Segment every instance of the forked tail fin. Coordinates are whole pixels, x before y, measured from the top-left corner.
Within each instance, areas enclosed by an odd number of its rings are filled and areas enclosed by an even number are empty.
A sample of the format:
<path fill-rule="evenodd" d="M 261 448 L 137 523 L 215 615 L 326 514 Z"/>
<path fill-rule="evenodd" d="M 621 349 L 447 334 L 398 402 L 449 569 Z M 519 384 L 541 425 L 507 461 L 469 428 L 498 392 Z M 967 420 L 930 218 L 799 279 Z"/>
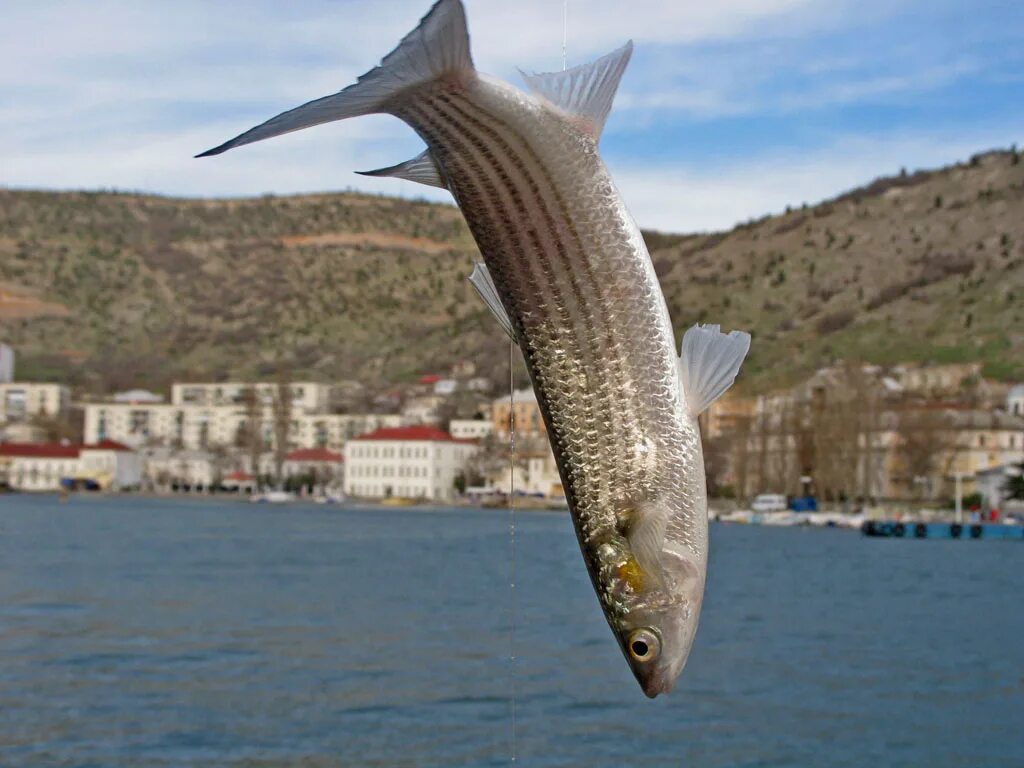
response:
<path fill-rule="evenodd" d="M 461 0 L 438 0 L 422 20 L 378 66 L 360 77 L 356 83 L 335 94 L 315 100 L 281 114 L 196 157 L 202 157 L 219 154 L 229 149 L 327 122 L 363 115 L 389 111 L 388 106 L 404 92 L 442 77 L 475 72 L 471 57 L 465 15 Z"/>

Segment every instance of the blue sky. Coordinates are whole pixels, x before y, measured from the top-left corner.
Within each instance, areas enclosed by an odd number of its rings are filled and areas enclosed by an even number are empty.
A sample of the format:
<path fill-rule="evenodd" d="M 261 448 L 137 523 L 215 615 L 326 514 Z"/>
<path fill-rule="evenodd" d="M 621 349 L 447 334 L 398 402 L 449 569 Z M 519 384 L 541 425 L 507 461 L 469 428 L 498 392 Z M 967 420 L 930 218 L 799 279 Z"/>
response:
<path fill-rule="evenodd" d="M 642 225 L 676 231 L 712 230 L 804 202 L 815 202 L 883 174 L 955 162 L 983 149 L 1024 143 L 1024 4 L 1018 0 L 717 0 L 568 0 L 568 63 L 584 62 L 632 38 L 637 47 L 602 141 L 602 151 L 631 210 Z M 71 2 L 4 0 L 0 19 L 0 185 L 39 188 L 115 188 L 194 196 L 235 196 L 347 189 L 446 199 L 445 193 L 397 181 L 356 176 L 352 172 L 393 164 L 421 151 L 418 138 L 395 118 L 377 116 L 326 125 L 198 161 L 190 157 L 285 109 L 342 88 L 379 61 L 428 9 L 427 0 L 232 2 L 98 0 Z M 466 0 L 475 62 L 481 70 L 518 82 L 516 66 L 538 71 L 561 68 L 562 6 L 560 0 Z"/>

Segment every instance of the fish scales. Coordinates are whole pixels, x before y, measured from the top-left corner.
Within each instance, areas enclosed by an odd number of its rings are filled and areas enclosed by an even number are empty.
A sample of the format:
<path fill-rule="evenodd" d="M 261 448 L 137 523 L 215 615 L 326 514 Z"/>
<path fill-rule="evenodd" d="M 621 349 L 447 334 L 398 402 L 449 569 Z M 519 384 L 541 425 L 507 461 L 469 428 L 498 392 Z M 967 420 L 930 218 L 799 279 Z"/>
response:
<path fill-rule="evenodd" d="M 638 229 L 626 211 L 593 144 L 557 115 L 524 101 L 517 92 L 481 78 L 469 86 L 455 85 L 421 96 L 415 109 L 395 111 L 420 133 L 440 163 L 516 328 L 544 417 L 588 564 L 595 558 L 588 550 L 614 535 L 620 521 L 615 511 L 633 500 L 685 496 L 688 489 L 678 482 L 688 463 L 700 463 L 699 444 L 682 416 L 672 330 L 662 294 Z M 671 535 L 700 558 L 705 554 L 706 538 L 686 515 L 677 515 L 670 524 Z M 660 454 L 676 452 L 678 462 L 649 461 L 638 447 L 650 441 Z"/>
<path fill-rule="evenodd" d="M 371 113 L 391 113 L 408 123 L 429 147 L 413 160 L 367 174 L 399 177 L 451 191 L 485 260 L 482 295 L 521 348 L 547 430 L 586 566 L 606 617 L 635 676 L 649 697 L 670 690 L 690 651 L 702 602 L 707 553 L 706 491 L 697 414 L 723 393 L 733 381 L 749 345 L 748 334 L 721 334 L 716 326 L 691 328 L 684 337 L 682 358 L 677 359 L 667 307 L 640 231 L 626 209 L 596 148 L 600 131 L 631 50 L 631 43 L 591 64 L 558 74 L 527 76 L 533 95 L 479 74 L 472 63 L 461 0 L 439 0 L 421 22 L 381 64 L 348 88 L 284 113 L 203 154 L 208 155 L 320 123 Z"/>

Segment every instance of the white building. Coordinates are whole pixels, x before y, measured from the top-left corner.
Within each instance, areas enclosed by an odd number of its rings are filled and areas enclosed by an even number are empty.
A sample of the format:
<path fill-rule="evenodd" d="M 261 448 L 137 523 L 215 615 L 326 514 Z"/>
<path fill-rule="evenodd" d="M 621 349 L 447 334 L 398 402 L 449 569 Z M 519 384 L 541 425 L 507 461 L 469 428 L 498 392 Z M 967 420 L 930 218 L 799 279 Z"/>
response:
<path fill-rule="evenodd" d="M 62 478 L 72 478 L 77 474 L 80 446 L 38 443 L 2 443 L 0 447 L 0 485 L 7 485 L 14 490 L 35 491 L 51 491 L 60 489 Z"/>
<path fill-rule="evenodd" d="M 305 414 L 297 418 L 296 429 L 289 439 L 296 448 L 328 448 L 334 451 L 342 451 L 346 442 L 354 437 L 381 428 L 393 428 L 403 426 L 411 422 L 400 414 Z"/>
<path fill-rule="evenodd" d="M 164 396 L 144 389 L 133 389 L 115 393 L 112 398 L 113 402 L 118 403 L 141 404 L 139 403 L 152 404 L 157 404 L 165 402 Z"/>
<path fill-rule="evenodd" d="M 466 389 L 477 392 L 490 392 L 493 387 L 493 383 L 489 378 L 483 377 L 474 377 L 466 380 Z"/>
<path fill-rule="evenodd" d="M 52 443 L 0 443 L 0 481 L 4 481 L 13 489 L 31 491 L 52 491 L 67 487 L 91 487 L 106 490 L 120 490 L 137 488 L 141 485 L 143 464 L 141 456 L 129 447 L 112 441 L 105 441 L 95 445 L 83 445 Z"/>
<path fill-rule="evenodd" d="M 173 450 L 163 446 L 148 448 L 143 451 L 145 462 L 144 474 L 147 487 L 159 491 L 205 491 L 218 482 L 221 473 L 217 458 L 211 452 L 202 450 Z"/>
<path fill-rule="evenodd" d="M 458 382 L 454 379 L 440 379 L 434 383 L 434 394 L 445 396 L 450 395 L 455 393 L 458 385 Z"/>
<path fill-rule="evenodd" d="M 70 403 L 70 391 L 66 386 L 50 383 L 9 382 L 0 384 L 0 422 L 25 420 L 33 416 L 58 416 L 67 409 Z"/>
<path fill-rule="evenodd" d="M 477 440 L 482 439 L 492 434 L 494 430 L 493 422 L 489 420 L 477 419 L 452 419 L 449 424 L 449 431 L 452 436 L 457 439 L 472 439 Z"/>
<path fill-rule="evenodd" d="M 467 461 L 478 449 L 473 441 L 456 439 L 450 434 L 435 427 L 420 425 L 397 428 L 383 428 L 350 440 L 345 447 L 345 477 L 344 488 L 346 495 L 371 498 L 403 497 L 444 501 L 454 499 L 456 478 L 464 469 Z"/>
<path fill-rule="evenodd" d="M 260 402 L 269 407 L 274 400 L 279 387 L 278 383 L 266 382 L 247 383 L 243 382 L 201 383 L 190 382 L 172 384 L 171 401 L 172 405 L 220 406 L 243 405 L 246 390 L 255 389 Z M 331 399 L 331 385 L 314 382 L 290 382 L 288 385 L 291 391 L 293 408 L 308 412 L 322 412 L 328 409 Z"/>
<path fill-rule="evenodd" d="M 85 445 L 81 447 L 79 457 L 78 478 L 94 479 L 104 490 L 122 490 L 139 488 L 142 482 L 144 464 L 142 456 L 130 447 L 110 440 L 106 440 L 94 445 Z"/>
<path fill-rule="evenodd" d="M 104 439 L 112 439 L 136 446 L 159 443 L 195 450 L 204 450 L 214 446 L 230 447 L 238 445 L 247 420 L 246 407 L 236 405 L 157 404 L 137 403 L 91 403 L 85 405 L 85 440 L 94 442 Z M 394 427 L 407 423 L 402 416 L 395 414 L 345 414 L 309 413 L 296 409 L 291 415 L 288 438 L 289 448 L 329 448 L 339 452 L 347 440 L 356 435 L 385 426 Z M 264 405 L 258 428 L 265 448 L 271 448 L 275 441 L 273 409 Z"/>
<path fill-rule="evenodd" d="M 558 469 L 552 452 L 546 440 L 532 440 L 533 445 L 528 445 L 517 451 L 515 472 L 513 477 L 509 464 L 505 463 L 495 465 L 485 478 L 486 484 L 483 489 L 508 494 L 512 487 L 516 494 L 524 494 L 534 496 L 542 496 L 549 499 L 562 499 L 565 495 Z"/>
<path fill-rule="evenodd" d="M 401 413 L 409 424 L 436 424 L 438 420 L 438 411 L 446 400 L 445 396 L 434 394 L 414 396 L 407 398 L 403 404 Z"/>
<path fill-rule="evenodd" d="M 211 407 L 194 405 L 153 404 L 139 403 L 91 403 L 84 406 L 85 416 L 84 437 L 89 442 L 112 439 L 136 446 L 157 443 L 163 443 L 188 449 L 201 449 L 215 445 L 233 445 L 238 435 L 239 426 L 246 421 L 244 409 L 234 406 Z M 264 413 L 263 421 L 272 433 L 272 417 L 268 409 Z"/>

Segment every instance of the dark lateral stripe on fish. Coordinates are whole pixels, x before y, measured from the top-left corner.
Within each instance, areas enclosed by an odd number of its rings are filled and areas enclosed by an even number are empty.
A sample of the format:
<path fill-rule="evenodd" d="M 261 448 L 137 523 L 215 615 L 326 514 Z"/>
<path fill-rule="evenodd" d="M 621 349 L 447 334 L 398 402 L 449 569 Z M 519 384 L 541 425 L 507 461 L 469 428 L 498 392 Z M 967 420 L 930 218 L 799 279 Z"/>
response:
<path fill-rule="evenodd" d="M 481 202 L 498 202 L 497 218 L 489 223 L 492 228 L 506 233 L 506 239 L 517 239 L 517 247 L 503 250 L 511 259 L 515 253 L 532 254 L 537 258 L 520 258 L 523 263 L 509 264 L 509 277 L 517 286 L 516 295 L 535 295 L 539 292 L 552 294 L 544 302 L 548 312 L 560 317 L 565 327 L 569 327 L 569 318 L 559 297 L 559 285 L 551 279 L 553 272 L 547 263 L 548 258 L 539 235 L 532 227 L 518 227 L 514 224 L 529 216 L 520 201 L 517 206 L 515 199 L 519 195 L 507 169 L 501 167 L 500 162 L 491 149 L 478 135 L 461 133 L 457 139 L 451 131 L 461 124 L 421 106 L 411 118 L 421 121 L 426 133 L 434 133 L 441 143 L 463 151 L 452 156 L 453 169 L 458 177 L 457 186 L 470 187 L 473 195 L 481 196 L 481 191 L 474 186 L 474 179 L 482 184 L 487 197 L 480 197 Z M 545 372 L 550 375 L 577 375 L 574 371 L 563 366 L 571 365 L 581 359 L 574 335 L 559 335 L 548 342 L 572 347 L 563 363 L 562 372 L 548 368 Z M 548 423 L 554 423 L 554 435 L 567 435 L 566 426 L 551 418 Z M 544 399 L 551 393 L 545 390 L 539 399 L 544 410 L 552 411 Z M 591 416 L 589 403 L 575 403 Z M 524 270 L 530 274 L 530 280 L 521 280 Z M 509 188 L 510 195 L 500 194 L 503 186 Z M 501 183 L 496 185 L 491 178 L 493 173 Z M 464 162 L 468 156 L 472 158 L 472 163 Z M 474 148 L 470 151 L 466 148 L 470 145 Z"/>
<path fill-rule="evenodd" d="M 559 284 L 551 278 L 553 273 L 541 234 L 533 227 L 518 227 L 515 222 L 530 221 L 536 218 L 525 208 L 512 179 L 489 147 L 472 133 L 459 133 L 465 142 L 453 138 L 451 131 L 458 123 L 440 118 L 430 121 L 430 127 L 437 132 L 442 141 L 454 147 L 472 145 L 474 158 L 472 165 L 463 163 L 466 153 L 452 158 L 463 186 L 470 186 L 470 179 L 481 179 L 485 187 L 485 191 L 492 201 L 500 201 L 496 220 L 488 223 L 492 228 L 505 230 L 518 239 L 518 246 L 505 251 L 512 259 L 517 252 L 524 255 L 514 264 L 509 264 L 509 277 L 519 286 L 514 292 L 517 296 L 547 294 L 543 303 L 547 314 L 555 316 L 564 328 L 571 328 L 571 319 L 560 296 Z M 578 361 L 581 356 L 575 335 L 559 335 L 550 339 L 546 343 L 572 347 L 562 366 Z M 560 375 L 575 375 L 571 369 L 563 369 Z M 531 328 L 531 336 L 536 340 L 538 328 Z M 581 407 L 589 413 L 589 403 L 578 403 Z M 531 276 L 527 281 L 521 280 L 524 270 Z M 493 172 L 500 183 L 494 184 L 490 178 Z M 545 373 L 559 375 L 558 371 L 547 369 Z M 563 426 L 556 421 L 556 434 Z M 510 194 L 501 194 L 506 189 Z M 524 353 L 531 354 L 527 348 Z"/>
<path fill-rule="evenodd" d="M 512 168 L 502 170 L 510 192 L 517 189 L 516 180 L 521 181 L 526 187 L 527 194 L 520 194 L 516 199 L 517 206 L 525 221 L 534 222 L 534 218 L 522 206 L 532 202 L 543 219 L 545 228 L 541 234 L 546 235 L 544 241 L 554 247 L 557 260 L 551 260 L 551 276 L 558 284 L 556 264 L 560 269 L 562 281 L 568 279 L 571 295 L 586 298 L 586 294 L 577 274 L 577 265 L 589 272 L 586 256 L 578 237 L 572 229 L 570 216 L 564 202 L 557 193 L 553 181 L 541 161 L 522 137 L 514 134 L 514 139 L 522 146 L 522 152 L 517 152 L 508 138 L 501 135 L 501 131 L 486 122 L 488 116 L 472 102 L 462 97 L 455 96 L 440 98 L 453 109 L 460 120 L 450 119 L 464 131 L 471 132 L 469 125 L 477 128 L 498 150 L 492 153 L 500 166 L 500 158 L 507 159 Z M 589 287 L 594 300 L 581 303 L 576 329 L 580 329 L 579 320 L 583 323 L 582 329 L 592 338 L 598 324 L 589 307 L 604 308 L 600 291 L 590 273 Z M 577 254 L 570 254 L 558 223 L 564 222 L 577 250 Z M 524 156 L 530 160 L 535 170 L 543 176 L 544 185 L 539 184 L 527 167 Z M 552 214 L 545 199 L 547 191 L 552 194 L 558 215 Z"/>
<path fill-rule="evenodd" d="M 523 241 L 523 230 L 512 223 L 517 219 L 506 206 L 507 200 L 499 193 L 504 180 L 485 147 L 466 137 L 457 134 L 451 124 L 426 105 L 416 109 L 407 110 L 410 116 L 438 139 L 440 144 L 453 150 L 449 163 L 458 178 L 458 185 L 486 210 L 492 225 L 485 234 L 489 238 L 499 235 L 495 252 L 529 253 L 530 249 Z M 520 266 L 526 268 L 516 271 L 503 269 L 504 265 L 494 265 L 495 273 L 510 284 L 515 282 L 524 283 L 529 292 L 539 297 L 552 289 L 544 279 L 535 276 L 535 264 L 524 257 Z M 544 300 L 546 306 L 557 305 L 552 297 Z M 515 316 L 511 319 L 522 327 L 521 318 Z M 561 319 L 568 320 L 564 314 Z"/>
<path fill-rule="evenodd" d="M 560 289 L 556 306 L 575 303 L 577 296 L 585 296 L 574 270 L 576 264 L 586 264 L 582 243 L 571 225 L 570 215 L 543 163 L 518 135 L 506 138 L 466 111 L 456 109 L 455 114 L 443 113 L 448 125 L 455 128 L 499 169 L 504 186 L 521 222 L 533 222 L 535 218 L 526 201 L 533 201 L 548 227 L 543 233 L 527 226 L 535 235 L 531 241 L 540 260 L 545 286 Z M 566 362 L 573 366 L 562 371 L 567 376 L 602 377 L 612 379 L 611 386 L 592 387 L 594 402 L 573 402 L 574 407 L 582 407 L 595 422 L 594 407 L 618 432 L 637 434 L 641 428 L 638 410 L 633 402 L 634 388 L 625 384 L 629 377 L 623 375 L 620 358 L 613 354 L 596 358 L 578 345 L 574 334 L 568 338 L 560 337 L 555 341 L 563 345 L 570 341 L 578 356 Z M 584 309 L 572 324 L 578 332 L 582 321 L 586 339 L 602 338 L 610 345 L 616 344 L 616 327 L 608 321 L 609 313 L 605 297 L 597 290 L 597 295 L 582 304 L 586 307 L 599 309 L 597 318 Z M 616 464 L 614 470 L 590 479 L 591 490 L 602 495 L 612 495 L 620 485 L 618 475 L 628 470 L 628 456 Z M 554 204 L 545 202 L 545 190 L 537 182 L 512 141 L 523 145 L 533 167 L 541 174 L 555 198 Z M 556 204 L 578 254 L 571 253 L 562 240 L 562 234 L 549 207 Z M 551 268 L 551 256 L 558 260 L 562 269 L 557 271 Z M 484 132 L 483 137 L 473 131 L 469 124 Z M 566 435 L 566 430 L 556 428 L 556 434 Z M 479 114 L 479 110 L 470 102 L 468 107 Z M 501 159 L 507 160 L 512 167 L 503 166 Z M 554 246 L 554 253 L 543 247 Z M 606 347 L 621 350 L 622 346 Z M 499 151 L 491 150 L 494 143 Z"/>
<path fill-rule="evenodd" d="M 452 105 L 459 120 L 449 117 L 463 131 L 471 132 L 469 125 L 476 126 L 497 148 L 496 157 L 507 159 L 512 168 L 504 174 L 510 186 L 515 178 L 525 182 L 529 193 L 521 198 L 535 201 L 546 225 L 545 233 L 554 247 L 558 265 L 569 284 L 570 298 L 580 297 L 582 330 L 577 322 L 576 329 L 583 331 L 588 339 L 603 338 L 606 350 L 623 348 L 619 344 L 623 343 L 617 325 L 610 320 L 614 313 L 604 287 L 594 274 L 588 254 L 574 225 L 572 214 L 543 161 L 522 137 L 505 127 L 494 125 L 487 114 L 474 103 L 458 95 L 445 94 L 441 100 Z M 628 385 L 633 379 L 625 373 L 618 355 L 603 355 L 599 361 L 585 349 L 579 349 L 583 353 L 586 377 L 605 375 L 613 378 L 614 386 L 599 389 L 605 401 L 596 404 L 619 432 L 643 431 L 642 418 L 636 418 L 632 424 L 628 423 L 629 415 L 643 413 L 635 404 L 635 387 Z M 615 475 L 604 477 L 611 491 L 617 484 Z M 569 246 L 563 240 L 563 227 L 570 240 Z M 512 145 L 513 141 L 522 145 L 521 153 Z M 534 174 L 539 174 L 545 183 L 539 184 Z M 552 214 L 551 207 L 557 208 L 558 216 Z"/>
<path fill-rule="evenodd" d="M 503 234 L 503 248 L 496 248 L 494 252 L 506 254 L 510 258 L 519 253 L 524 255 L 514 264 L 508 264 L 508 279 L 515 282 L 517 295 L 552 294 L 544 303 L 547 312 L 556 314 L 568 328 L 568 318 L 555 291 L 557 287 L 550 278 L 551 270 L 543 264 L 546 257 L 537 233 L 514 225 L 523 218 L 518 209 L 509 208 L 511 195 L 502 195 L 499 190 L 513 183 L 488 146 L 472 133 L 455 135 L 451 121 L 420 105 L 418 109 L 408 109 L 409 114 L 420 126 L 425 138 L 430 134 L 442 145 L 452 149 L 452 169 L 459 180 L 455 184 L 477 201 L 485 205 L 493 218 L 489 223 L 488 238 L 495 233 Z M 552 391 L 542 388 L 537 399 L 549 422 L 554 424 L 553 435 L 566 434 L 566 426 L 551 418 L 552 410 L 546 399 Z M 563 364 L 578 360 L 575 338 L 559 336 L 548 340 L 548 344 L 568 345 L 574 347 Z M 583 478 L 574 476 L 566 485 L 567 496 L 577 502 Z M 553 371 L 549 368 L 544 372 L 550 375 L 573 375 L 572 370 Z M 583 410 L 590 411 L 587 404 L 579 403 Z M 524 354 L 531 355 L 530 349 L 524 349 Z M 532 252 L 537 258 L 527 258 Z"/>

